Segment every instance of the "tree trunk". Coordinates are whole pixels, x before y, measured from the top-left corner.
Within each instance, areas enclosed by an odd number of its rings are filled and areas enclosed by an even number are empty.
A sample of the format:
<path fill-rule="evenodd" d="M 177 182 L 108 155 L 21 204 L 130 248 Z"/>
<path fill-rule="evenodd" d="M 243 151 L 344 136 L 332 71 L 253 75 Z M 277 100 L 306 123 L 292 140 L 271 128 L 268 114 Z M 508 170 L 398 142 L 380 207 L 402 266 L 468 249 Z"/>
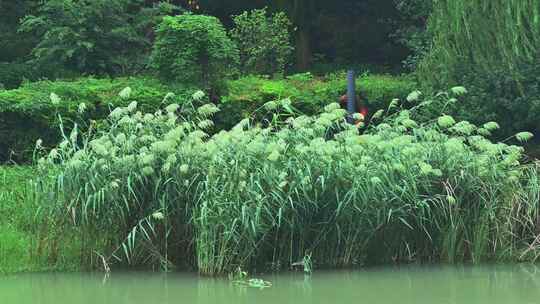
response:
<path fill-rule="evenodd" d="M 299 28 L 296 39 L 296 54 L 297 66 L 298 70 L 303 71 L 309 69 L 311 61 L 311 52 L 310 39 L 309 32 L 305 29 Z"/>
<path fill-rule="evenodd" d="M 310 39 L 311 25 L 313 14 L 315 11 L 315 4 L 316 0 L 274 0 L 269 1 L 274 8 L 286 11 L 293 24 L 298 28 L 295 36 L 296 64 L 297 69 L 301 71 L 307 70 L 310 66 L 312 54 Z"/>

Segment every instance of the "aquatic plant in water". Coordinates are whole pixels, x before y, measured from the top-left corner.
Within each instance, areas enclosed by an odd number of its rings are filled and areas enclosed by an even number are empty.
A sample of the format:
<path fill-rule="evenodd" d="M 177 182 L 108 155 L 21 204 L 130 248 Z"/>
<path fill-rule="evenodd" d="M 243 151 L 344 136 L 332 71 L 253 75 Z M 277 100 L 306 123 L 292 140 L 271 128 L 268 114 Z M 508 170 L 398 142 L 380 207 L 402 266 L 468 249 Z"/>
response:
<path fill-rule="evenodd" d="M 471 260 L 477 262 L 492 258 L 514 255 L 530 241 L 524 231 L 531 231 L 538 202 L 529 203 L 538 187 L 529 183 L 532 168 L 520 164 L 523 148 L 489 141 L 484 132 L 498 127 L 491 122 L 480 128 L 468 122 L 456 122 L 449 115 L 430 122 L 414 121 L 413 110 L 395 111 L 377 124 L 371 124 L 362 135 L 356 126 L 345 123 L 346 112 L 334 104 L 318 115 L 291 117 L 285 121 L 273 120 L 263 124 L 245 118 L 230 130 L 210 135 L 212 117 L 219 109 L 213 104 L 199 105 L 196 101 L 170 105 L 153 113 L 138 112 L 136 103 L 113 110 L 103 126 L 84 133 L 67 135 L 57 149 L 39 161 L 40 178 L 36 192 L 42 219 L 81 236 L 83 261 L 97 266 L 94 251 L 110 262 L 138 265 L 150 265 L 169 269 L 172 265 L 194 267 L 204 274 L 228 273 L 239 266 L 290 265 L 303 258 L 304 270 L 309 273 L 314 265 L 337 266 L 354 266 L 376 261 L 446 260 L 452 262 Z M 266 108 L 273 113 L 287 110 L 288 102 L 276 102 Z M 421 93 L 415 92 L 409 96 L 417 100 L 424 97 Z M 264 286 L 258 280 L 247 284 Z M 397 101 L 392 103 L 392 109 L 399 109 Z"/>

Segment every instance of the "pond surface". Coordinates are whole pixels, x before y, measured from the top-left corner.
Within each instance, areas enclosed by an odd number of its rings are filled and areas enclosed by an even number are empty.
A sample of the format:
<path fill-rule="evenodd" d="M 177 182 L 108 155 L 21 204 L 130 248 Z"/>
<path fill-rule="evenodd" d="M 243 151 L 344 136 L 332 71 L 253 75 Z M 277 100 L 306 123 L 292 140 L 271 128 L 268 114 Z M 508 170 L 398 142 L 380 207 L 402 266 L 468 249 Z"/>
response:
<path fill-rule="evenodd" d="M 272 287 L 261 289 L 238 286 L 225 279 L 215 279 L 201 278 L 192 274 L 168 274 L 136 272 L 124 273 L 112 273 L 107 279 L 101 274 L 23 274 L 0 277 L 0 304 L 84 304 L 150 304 L 187 303 L 202 304 L 255 303 L 259 304 L 356 303 L 428 304 L 463 303 L 515 304 L 528 303 L 540 303 L 540 268 L 528 265 L 508 266 L 454 267 L 412 267 L 374 268 L 358 271 L 317 271 L 309 278 L 300 273 L 259 276 L 272 283 Z"/>

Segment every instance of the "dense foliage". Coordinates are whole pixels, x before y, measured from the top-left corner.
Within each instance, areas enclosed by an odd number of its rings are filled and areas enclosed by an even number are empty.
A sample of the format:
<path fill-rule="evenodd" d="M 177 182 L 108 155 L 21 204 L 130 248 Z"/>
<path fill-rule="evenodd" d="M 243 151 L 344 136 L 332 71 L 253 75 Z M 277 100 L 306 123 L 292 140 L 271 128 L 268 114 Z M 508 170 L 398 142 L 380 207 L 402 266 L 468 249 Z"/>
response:
<path fill-rule="evenodd" d="M 211 117 L 219 109 L 213 104 L 197 105 L 198 93 L 193 103 L 181 105 L 173 103 L 152 114 L 138 111 L 136 101 L 110 112 L 107 128 L 91 133 L 70 132 L 59 146 L 39 161 L 40 176 L 36 196 L 43 209 L 40 218 L 46 223 L 60 223 L 59 232 L 76 231 L 84 242 L 81 250 L 84 260 L 98 267 L 118 262 L 133 265 L 154 265 L 169 269 L 172 265 L 193 267 L 206 274 L 217 274 L 248 266 L 283 268 L 308 255 L 316 265 L 350 266 L 379 261 L 481 261 L 514 256 L 534 240 L 533 231 L 538 214 L 539 192 L 536 168 L 519 165 L 522 148 L 489 141 L 474 125 L 442 115 L 436 122 L 422 124 L 411 119 L 411 111 L 401 110 L 360 136 L 355 126 L 344 123 L 345 110 L 332 103 L 320 115 L 291 118 L 284 122 L 276 121 L 265 127 L 247 119 L 243 120 L 232 129 L 211 136 L 206 132 L 213 124 Z M 266 103 L 265 108 L 276 115 L 288 110 L 288 101 Z M 499 128 L 491 121 L 484 126 L 487 131 Z M 518 134 L 518 138 L 525 140 L 530 135 Z"/>
<path fill-rule="evenodd" d="M 152 64 L 157 70 L 162 78 L 168 81 L 178 80 L 177 81 L 201 83 L 207 88 L 215 88 L 225 79 L 235 73 L 238 62 L 238 50 L 227 34 L 221 22 L 216 17 L 188 14 L 184 14 L 179 16 L 165 17 L 156 31 L 156 41 L 153 48 L 152 59 Z"/>
<path fill-rule="evenodd" d="M 181 5 L 198 13 L 206 13 L 217 17 L 229 27 L 235 27 L 230 15 L 242 15 L 244 11 L 267 6 L 271 15 L 280 16 L 277 21 L 283 21 L 284 12 L 296 30 L 293 34 L 293 44 L 296 50 L 296 67 L 304 65 L 302 69 L 322 65 L 329 68 L 336 64 L 375 63 L 397 67 L 408 51 L 386 38 L 400 27 L 409 27 L 410 18 L 402 19 L 393 0 L 372 0 L 358 1 L 344 0 L 338 5 L 324 1 L 244 1 L 170 1 L 117 0 L 107 3 L 102 1 L 24 0 L 16 3 L 1 2 L 0 28 L 5 28 L 5 57 L 0 52 L 0 61 L 23 62 L 32 59 L 32 65 L 39 68 L 39 77 L 56 78 L 66 76 L 64 69 L 88 74 L 137 72 L 146 65 L 148 51 L 155 36 L 153 29 L 163 15 L 175 14 L 180 10 L 168 3 Z M 275 35 L 267 35 L 266 39 L 275 39 Z M 20 17 L 23 22 L 17 33 Z M 283 52 L 289 48 L 279 46 Z M 34 55 L 29 57 L 31 48 Z"/>
<path fill-rule="evenodd" d="M 152 6 L 146 6 L 144 0 L 106 0 L 84 1 L 62 0 L 47 0 L 40 5 L 35 15 L 26 15 L 22 21 L 20 31 L 33 33 L 39 41 L 32 51 L 33 58 L 32 62 L 41 66 L 58 65 L 54 68 L 63 68 L 83 73 L 100 74 L 123 74 L 141 70 L 145 66 L 152 43 L 153 28 L 160 20 L 162 16 L 176 12 L 177 8 L 167 2 L 160 2 Z"/>
<path fill-rule="evenodd" d="M 295 66 L 299 72 L 304 72 L 320 64 L 334 64 L 373 63 L 393 65 L 400 65 L 402 60 L 408 56 L 408 50 L 401 45 L 395 43 L 387 37 L 402 26 L 407 26 L 408 20 L 404 24 L 394 21 L 403 19 L 393 0 L 342 0 L 338 1 L 316 0 L 198 0 L 189 2 L 195 2 L 199 8 L 196 12 L 218 16 L 226 23 L 233 22 L 229 19 L 229 15 L 237 15 L 249 10 L 267 7 L 274 12 L 284 11 L 295 27 L 294 35 L 295 57 Z"/>
<path fill-rule="evenodd" d="M 283 75 L 286 67 L 292 61 L 292 54 L 294 50 L 291 33 L 292 25 L 285 13 L 280 12 L 269 15 L 266 8 L 249 11 L 233 17 L 234 26 L 231 32 L 231 37 L 239 48 L 241 69 L 244 74 L 259 74 L 272 75 L 276 74 Z"/>
<path fill-rule="evenodd" d="M 130 51 L 125 51 L 134 65 L 127 67 L 123 66 L 128 60 L 117 65 L 118 55 L 114 61 L 116 72 L 125 68 L 129 71 L 136 70 L 140 67 L 142 50 L 148 51 L 148 42 L 153 40 L 152 25 L 160 21 L 153 17 L 163 14 L 171 14 L 168 8 L 158 12 L 154 6 L 161 1 L 131 0 L 115 0 L 104 6 L 102 1 L 81 1 L 65 0 L 22 0 L 20 1 L 3 1 L 0 5 L 0 28 L 6 29 L 0 33 L 5 49 L 0 50 L 0 61 L 26 61 L 30 50 L 38 44 L 36 50 L 40 49 L 43 55 L 53 52 L 64 57 L 69 50 L 76 51 L 87 57 L 85 66 L 90 69 L 83 72 L 92 73 L 97 70 L 108 73 L 111 68 L 93 67 L 90 62 L 111 62 L 102 57 L 103 49 L 107 49 L 113 55 L 120 51 L 115 46 L 131 46 Z M 293 36 L 296 53 L 296 67 L 305 64 L 302 69 L 313 67 L 323 63 L 374 63 L 398 66 L 408 53 L 407 49 L 387 37 L 401 28 L 409 28 L 414 21 L 399 10 L 395 0 L 341 0 L 337 3 L 320 0 L 237 0 L 233 2 L 221 0 L 202 1 L 172 0 L 159 5 L 170 7 L 167 3 L 173 3 L 199 14 L 207 14 L 217 17 L 229 27 L 234 25 L 230 15 L 240 15 L 245 11 L 267 7 L 270 12 L 285 12 L 296 29 Z M 36 23 L 31 26 L 34 30 L 25 33 L 17 32 L 20 18 L 27 16 Z M 79 66 L 75 57 L 68 61 L 71 68 Z M 94 45 L 92 55 L 86 48 L 87 43 Z M 55 42 L 61 43 L 63 49 L 54 50 Z M 44 22 L 52 26 L 49 31 Z M 117 37 L 121 42 L 110 41 Z M 56 13 L 47 8 L 58 9 Z M 48 31 L 52 36 L 43 36 Z M 100 42 L 96 37 L 105 38 Z M 100 25 L 93 29 L 92 24 Z"/>

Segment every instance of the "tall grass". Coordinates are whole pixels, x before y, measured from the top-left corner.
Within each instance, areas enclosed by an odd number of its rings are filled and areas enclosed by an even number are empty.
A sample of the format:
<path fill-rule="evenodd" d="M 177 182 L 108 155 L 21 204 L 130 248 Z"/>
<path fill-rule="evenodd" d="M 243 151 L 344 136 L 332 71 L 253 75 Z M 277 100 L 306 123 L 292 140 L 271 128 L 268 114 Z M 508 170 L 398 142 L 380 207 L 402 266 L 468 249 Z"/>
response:
<path fill-rule="evenodd" d="M 33 191 L 34 185 L 32 181 L 37 173 L 33 167 L 27 166 L 6 165 L 0 167 L 0 273 L 6 273 L 26 271 L 49 270 L 62 270 L 78 268 L 81 263 L 78 259 L 79 253 L 75 251 L 78 247 L 77 236 L 69 232 L 60 232 L 53 220 L 47 223 L 35 217 L 39 207 L 34 199 Z M 61 243 L 57 240 L 61 237 L 64 242 Z"/>
<path fill-rule="evenodd" d="M 345 111 L 330 103 L 320 115 L 273 120 L 264 124 L 245 119 L 229 131 L 222 131 L 212 136 L 207 133 L 212 126 L 212 115 L 219 110 L 211 104 L 196 107 L 197 100 L 182 106 L 175 104 L 151 114 L 139 113 L 136 102 L 113 111 L 104 126 L 93 128 L 86 134 L 78 134 L 76 129 L 55 149 L 38 161 L 41 179 L 36 183 L 35 191 L 41 218 L 80 237 L 82 262 L 107 269 L 110 264 L 148 265 L 168 269 L 173 266 L 194 268 L 204 274 L 220 274 L 242 267 L 286 268 L 307 256 L 317 266 L 345 267 L 381 262 L 417 261 L 480 262 L 490 259 L 510 257 L 529 244 L 536 246 L 532 232 L 536 227 L 538 200 L 537 169 L 520 164 L 523 148 L 490 141 L 484 136 L 498 127 L 495 122 L 478 127 L 466 122 L 456 122 L 448 115 L 426 123 L 414 121 L 410 111 L 400 111 L 371 126 L 362 135 L 356 127 L 345 123 Z M 266 108 L 276 117 L 289 107 L 287 100 L 267 103 Z"/>
<path fill-rule="evenodd" d="M 28 208 L 24 204 L 24 196 L 26 195 L 27 187 L 24 180 L 31 175 L 31 169 L 26 167 L 5 166 L 0 168 L 0 266 L 0 273 L 17 271 L 25 268 L 30 259 L 29 249 L 30 245 L 28 235 L 24 233 L 25 221 L 23 219 Z"/>

